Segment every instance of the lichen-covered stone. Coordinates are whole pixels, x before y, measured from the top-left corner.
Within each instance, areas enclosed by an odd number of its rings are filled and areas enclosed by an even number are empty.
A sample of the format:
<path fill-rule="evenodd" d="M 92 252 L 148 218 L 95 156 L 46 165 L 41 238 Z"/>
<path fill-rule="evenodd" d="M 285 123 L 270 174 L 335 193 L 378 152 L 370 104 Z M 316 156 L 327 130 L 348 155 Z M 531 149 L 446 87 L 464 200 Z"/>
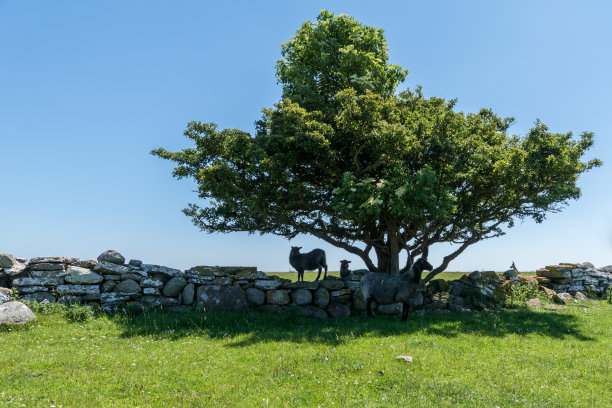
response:
<path fill-rule="evenodd" d="M 4 253 L 0 253 L 0 269 L 3 268 L 12 268 L 15 263 L 16 265 L 17 261 L 16 257 L 11 254 Z"/>
<path fill-rule="evenodd" d="M 128 280 L 122 281 L 115 286 L 114 289 L 115 292 L 125 294 L 136 294 L 141 293 L 142 289 L 138 284 L 136 281 L 129 279 Z"/>
<path fill-rule="evenodd" d="M 324 310 L 320 308 L 313 306 L 303 306 L 301 307 L 300 308 L 300 312 L 303 316 L 320 320 L 324 320 L 328 318 L 327 312 Z"/>
<path fill-rule="evenodd" d="M 255 288 L 262 290 L 273 290 L 277 289 L 281 287 L 282 283 L 279 279 L 271 279 L 267 280 L 255 280 L 254 285 Z"/>
<path fill-rule="evenodd" d="M 266 291 L 266 303 L 274 305 L 285 305 L 290 303 L 290 298 L 286 290 L 280 289 L 270 290 Z"/>
<path fill-rule="evenodd" d="M 318 289 L 320 281 L 300 281 L 296 282 L 291 282 L 283 283 L 281 287 L 283 289 L 295 290 L 296 289 L 305 289 L 314 291 L 314 290 Z"/>
<path fill-rule="evenodd" d="M 114 274 L 119 275 L 129 273 L 130 269 L 126 266 L 121 265 L 113 263 L 106 261 L 101 261 L 94 267 L 94 271 L 105 275 L 108 274 Z"/>
<path fill-rule="evenodd" d="M 10 301 L 12 294 L 10 289 L 6 288 L 0 287 L 0 304 Z"/>
<path fill-rule="evenodd" d="M 160 290 L 156 288 L 148 287 L 147 288 L 143 288 L 143 295 L 149 295 L 160 296 L 161 294 Z"/>
<path fill-rule="evenodd" d="M 325 309 L 329 317 L 336 318 L 343 318 L 350 317 L 350 308 L 347 306 L 343 304 L 337 303 L 331 303 Z"/>
<path fill-rule="evenodd" d="M 153 288 L 161 289 L 164 285 L 164 283 L 162 280 L 150 278 L 146 278 L 148 279 L 144 279 L 140 282 L 140 286 L 144 288 L 148 287 Z"/>
<path fill-rule="evenodd" d="M 18 262 L 13 264 L 14 265 L 10 268 L 0 268 L 0 278 L 8 278 L 19 275 L 20 274 L 25 271 L 26 266 L 24 263 L 20 263 Z"/>
<path fill-rule="evenodd" d="M 290 295 L 292 302 L 296 304 L 297 305 L 307 305 L 311 303 L 312 301 L 312 294 L 309 290 L 305 289 L 299 289 L 292 291 Z"/>
<path fill-rule="evenodd" d="M 48 278 L 61 279 L 59 280 L 65 279 L 66 273 L 66 272 L 63 268 L 59 270 L 39 270 L 31 271 L 27 272 L 27 275 L 32 278 Z"/>
<path fill-rule="evenodd" d="M 343 303 L 347 301 L 351 298 L 352 294 L 351 290 L 347 288 L 337 290 L 329 292 L 330 296 L 330 302 L 335 303 Z"/>
<path fill-rule="evenodd" d="M 144 263 L 140 260 L 131 259 L 128 264 L 128 265 L 132 266 L 139 267 Z"/>
<path fill-rule="evenodd" d="M 248 305 L 245 292 L 240 286 L 229 286 L 225 287 L 221 286 L 209 285 L 211 286 L 202 286 L 197 289 L 196 302 L 207 310 L 226 310 L 230 311 L 241 310 L 247 307 Z"/>
<path fill-rule="evenodd" d="M 247 300 L 250 305 L 256 306 L 260 306 L 264 304 L 266 295 L 265 292 L 259 289 L 252 287 L 253 288 L 249 288 L 245 291 L 247 298 Z"/>
<path fill-rule="evenodd" d="M 74 265 L 80 267 L 90 269 L 94 269 L 98 262 L 95 260 L 82 260 L 77 263 Z"/>
<path fill-rule="evenodd" d="M 61 270 L 63 271 L 65 267 L 64 264 L 60 263 L 37 263 L 35 264 L 30 264 L 26 266 L 26 270 L 31 271 L 52 271 Z"/>
<path fill-rule="evenodd" d="M 87 284 L 91 285 L 101 283 L 104 279 L 104 277 L 88 269 L 76 266 L 70 266 L 65 277 L 65 281 L 69 283 L 78 284 Z"/>
<path fill-rule="evenodd" d="M 319 286 L 322 288 L 329 290 L 337 290 L 345 287 L 345 283 L 343 280 L 326 278 L 326 279 L 320 281 Z"/>
<path fill-rule="evenodd" d="M 51 302 L 55 302 L 56 298 L 53 294 L 49 292 L 41 291 L 42 292 L 27 293 L 29 294 L 20 295 L 20 299 L 35 302 L 45 302 L 43 301 Z"/>
<path fill-rule="evenodd" d="M 321 287 L 321 288 L 317 289 L 313 294 L 313 304 L 321 308 L 325 308 L 329 303 L 330 299 L 329 291 L 328 293 L 327 289 Z"/>
<path fill-rule="evenodd" d="M 160 276 L 168 279 L 173 277 L 182 276 L 181 270 L 164 266 L 148 264 L 143 264 L 139 267 L 149 275 L 154 276 Z"/>
<path fill-rule="evenodd" d="M 100 254 L 97 258 L 98 262 L 107 262 L 120 265 L 123 265 L 125 261 L 125 257 L 123 256 L 118 252 L 114 250 L 108 250 Z"/>
<path fill-rule="evenodd" d="M 106 280 L 108 281 L 104 281 L 100 286 L 100 291 L 105 293 L 106 292 L 112 292 L 112 291 L 116 285 L 116 282 L 111 280 Z"/>
<path fill-rule="evenodd" d="M 192 283 L 188 283 L 184 288 L 182 294 L 183 299 L 182 300 L 184 305 L 192 305 L 194 301 L 195 289 L 195 285 Z"/>
<path fill-rule="evenodd" d="M 572 296 L 568 293 L 557 293 L 552 296 L 552 300 L 556 302 L 557 303 L 563 304 L 567 304 L 572 300 Z"/>
<path fill-rule="evenodd" d="M 0 325 L 20 325 L 25 324 L 31 321 L 37 319 L 33 313 L 24 303 L 16 301 L 10 301 L 0 305 Z"/>
<path fill-rule="evenodd" d="M 22 286 L 56 286 L 61 284 L 65 281 L 63 277 L 57 278 L 34 278 L 25 277 L 13 279 L 12 285 L 17 287 Z"/>
<path fill-rule="evenodd" d="M 79 258 L 58 257 L 37 257 L 33 258 L 28 261 L 28 265 L 38 264 L 41 263 L 55 263 L 72 264 L 76 264 L 79 262 Z"/>
<path fill-rule="evenodd" d="M 187 284 L 187 280 L 182 277 L 174 277 L 169 280 L 165 285 L 162 292 L 164 296 L 169 297 L 176 297 L 184 288 Z"/>
<path fill-rule="evenodd" d="M 65 285 L 58 285 L 56 291 L 61 295 L 89 295 L 100 294 L 100 289 L 98 285 L 86 285 L 70 284 Z"/>

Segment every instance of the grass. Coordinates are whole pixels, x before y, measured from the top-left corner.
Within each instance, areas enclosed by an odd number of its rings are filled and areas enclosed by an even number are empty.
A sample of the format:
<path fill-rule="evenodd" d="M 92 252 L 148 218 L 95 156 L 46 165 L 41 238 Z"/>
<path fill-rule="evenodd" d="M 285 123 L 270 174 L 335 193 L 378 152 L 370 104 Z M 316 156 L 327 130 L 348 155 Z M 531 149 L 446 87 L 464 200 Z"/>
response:
<path fill-rule="evenodd" d="M 160 407 L 164 406 L 189 407 L 398 407 L 612 407 L 610 382 L 612 367 L 612 305 L 605 301 L 590 302 L 555 311 L 518 309 L 484 313 L 457 313 L 413 314 L 403 323 L 396 317 L 352 318 L 321 321 L 305 319 L 294 313 L 278 315 L 249 311 L 233 313 L 205 313 L 196 309 L 180 315 L 151 311 L 136 315 L 106 315 L 75 312 L 54 304 L 37 310 L 38 320 L 26 328 L 0 328 L 0 407 Z M 412 364 L 395 358 L 399 355 L 412 356 Z"/>

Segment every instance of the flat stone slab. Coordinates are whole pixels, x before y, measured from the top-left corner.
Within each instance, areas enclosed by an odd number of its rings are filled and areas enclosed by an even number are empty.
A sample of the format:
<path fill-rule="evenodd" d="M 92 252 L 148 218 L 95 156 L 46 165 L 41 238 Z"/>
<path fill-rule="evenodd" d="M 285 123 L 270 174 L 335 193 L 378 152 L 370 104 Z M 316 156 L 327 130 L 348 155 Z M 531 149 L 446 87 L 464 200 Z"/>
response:
<path fill-rule="evenodd" d="M 73 284 L 69 285 L 57 285 L 57 292 L 62 295 L 100 295 L 100 289 L 98 285 L 84 285 Z"/>
<path fill-rule="evenodd" d="M 64 277 L 58 278 L 33 278 L 25 277 L 23 278 L 17 278 L 12 281 L 12 285 L 17 287 L 22 286 L 56 286 L 64 283 Z"/>
<path fill-rule="evenodd" d="M 38 264 L 43 263 L 53 263 L 72 264 L 76 264 L 80 261 L 79 258 L 61 257 L 36 257 L 29 260 L 28 265 Z"/>
<path fill-rule="evenodd" d="M 101 261 L 94 267 L 94 271 L 101 274 L 115 274 L 119 275 L 129 273 L 130 269 L 126 266 L 116 264 L 105 261 Z"/>
<path fill-rule="evenodd" d="M 0 305 L 0 325 L 18 325 L 25 324 L 31 321 L 37 319 L 33 313 L 24 303 L 16 301 L 11 301 L 1 304 Z"/>

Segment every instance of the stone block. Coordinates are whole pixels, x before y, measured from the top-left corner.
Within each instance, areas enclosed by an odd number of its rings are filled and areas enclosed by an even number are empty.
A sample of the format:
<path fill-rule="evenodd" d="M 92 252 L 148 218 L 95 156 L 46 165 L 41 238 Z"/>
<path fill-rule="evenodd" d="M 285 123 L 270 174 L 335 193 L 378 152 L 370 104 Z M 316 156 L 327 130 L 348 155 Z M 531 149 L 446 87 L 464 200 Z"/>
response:
<path fill-rule="evenodd" d="M 104 279 L 104 277 L 88 269 L 76 266 L 70 266 L 67 271 L 65 278 L 66 282 L 76 284 L 96 284 L 101 283 Z"/>
<path fill-rule="evenodd" d="M 208 286 L 200 286 L 197 290 L 196 303 L 202 306 L 207 310 L 242 310 L 248 306 L 246 295 L 243 289 L 238 286 L 219 286 L 212 285 Z"/>
<path fill-rule="evenodd" d="M 286 305 L 290 303 L 290 298 L 287 291 L 282 289 L 277 289 L 271 290 L 266 291 L 266 303 L 274 305 Z"/>
<path fill-rule="evenodd" d="M 182 277 L 174 277 L 169 280 L 165 285 L 162 292 L 164 296 L 169 297 L 176 297 L 184 288 L 187 284 L 187 280 Z"/>
<path fill-rule="evenodd" d="M 97 258 L 98 262 L 106 262 L 121 265 L 123 265 L 125 261 L 125 257 L 124 257 L 118 252 L 114 250 L 108 250 L 100 254 Z"/>
<path fill-rule="evenodd" d="M 309 290 L 305 289 L 297 289 L 293 291 L 292 291 L 290 295 L 292 302 L 296 304 L 297 305 L 307 305 L 311 303 L 312 301 L 312 294 Z"/>
<path fill-rule="evenodd" d="M 259 289 L 252 287 L 253 288 L 249 288 L 245 291 L 247 298 L 247 300 L 250 305 L 256 306 L 260 306 L 264 304 L 266 296 L 265 292 Z"/>

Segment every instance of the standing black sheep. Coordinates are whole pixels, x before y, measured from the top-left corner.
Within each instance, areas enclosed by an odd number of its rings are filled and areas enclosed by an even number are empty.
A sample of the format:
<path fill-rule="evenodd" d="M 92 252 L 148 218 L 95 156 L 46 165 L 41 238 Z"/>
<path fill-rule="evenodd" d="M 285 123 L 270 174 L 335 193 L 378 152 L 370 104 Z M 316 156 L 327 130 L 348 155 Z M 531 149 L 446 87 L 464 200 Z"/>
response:
<path fill-rule="evenodd" d="M 374 317 L 371 308 L 372 301 L 375 300 L 379 305 L 384 304 L 392 304 L 402 302 L 403 306 L 401 321 L 406 321 L 409 305 L 409 301 L 414 295 L 417 292 L 423 270 L 431 271 L 433 267 L 426 259 L 422 258 L 414 263 L 408 272 L 402 274 L 393 276 L 385 273 L 371 272 L 365 275 L 360 282 L 360 287 L 365 301 L 367 314 L 371 317 Z"/>
<path fill-rule="evenodd" d="M 324 250 L 320 249 L 315 249 L 310 252 L 302 254 L 299 252 L 302 247 L 292 247 L 289 257 L 290 264 L 298 273 L 298 281 L 304 280 L 304 270 L 313 270 L 318 269 L 318 274 L 315 280 L 319 280 L 322 269 L 323 267 L 325 270 L 324 278 L 326 278 L 328 269 L 326 261 L 326 256 Z"/>

